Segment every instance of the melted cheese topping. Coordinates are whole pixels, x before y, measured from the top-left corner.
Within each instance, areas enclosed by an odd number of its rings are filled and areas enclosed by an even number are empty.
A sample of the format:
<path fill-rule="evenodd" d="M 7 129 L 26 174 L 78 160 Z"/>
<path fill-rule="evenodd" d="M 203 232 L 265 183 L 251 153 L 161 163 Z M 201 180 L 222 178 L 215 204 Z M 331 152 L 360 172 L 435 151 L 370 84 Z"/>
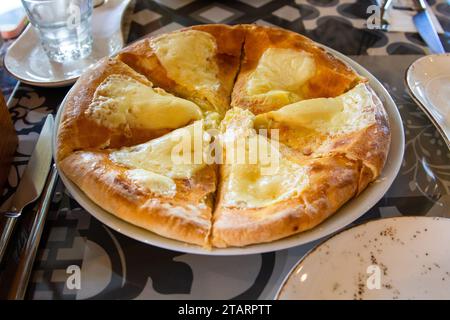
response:
<path fill-rule="evenodd" d="M 248 110 L 243 109 L 235 107 L 229 110 L 226 114 L 220 125 L 220 129 L 222 132 L 221 136 L 221 140 L 225 142 L 234 140 L 240 137 L 245 137 L 249 135 L 251 130 L 253 129 L 255 116 Z"/>
<path fill-rule="evenodd" d="M 296 164 L 280 156 L 279 162 L 274 170 L 268 170 L 268 167 L 260 162 L 253 164 L 241 164 L 229 165 L 229 174 L 224 185 L 225 192 L 224 197 L 224 204 L 227 206 L 244 207 L 249 208 L 263 207 L 291 198 L 297 197 L 301 191 L 308 183 L 307 169 Z M 267 138 L 258 135 L 254 137 L 259 140 Z M 263 172 L 266 168 L 266 174 Z"/>
<path fill-rule="evenodd" d="M 199 107 L 195 104 L 187 100 L 179 98 L 167 93 L 161 89 L 154 89 L 139 82 L 129 77 L 118 75 L 111 75 L 102 82 L 95 92 L 93 101 L 87 111 L 87 115 L 103 126 L 115 129 L 122 129 L 127 131 L 131 128 L 155 130 L 159 129 L 174 128 L 178 128 L 202 117 L 202 113 Z"/>
<path fill-rule="evenodd" d="M 189 31 L 177 32 L 164 35 L 157 38 L 152 41 L 152 46 L 159 60 L 166 70 L 169 77 L 173 80 L 192 90 L 200 90 L 205 89 L 214 90 L 219 87 L 219 82 L 217 77 L 218 71 L 218 67 L 215 61 L 215 55 L 217 50 L 216 41 L 214 37 L 208 33 L 202 31 L 190 30 Z"/>
<path fill-rule="evenodd" d="M 280 104 L 288 104 L 301 99 L 300 92 L 301 87 L 314 75 L 316 71 L 315 59 L 307 52 L 290 49 L 272 48 L 268 48 L 261 57 L 256 68 L 251 75 L 247 83 L 247 93 L 252 96 L 255 95 L 262 95 L 267 102 L 277 102 Z"/>
<path fill-rule="evenodd" d="M 132 169 L 141 169 L 171 178 L 176 179 L 189 179 L 198 171 L 206 166 L 205 158 L 208 153 L 209 142 L 211 138 L 203 129 L 203 121 L 201 120 L 191 125 L 176 130 L 159 138 L 150 141 L 146 143 L 131 147 L 120 149 L 111 153 L 109 158 L 114 162 L 120 164 Z"/>
<path fill-rule="evenodd" d="M 283 107 L 281 109 L 257 116 L 255 122 L 258 127 L 263 126 L 271 120 L 293 127 L 310 129 L 318 131 L 325 134 L 341 134 L 357 130 L 366 127 L 375 122 L 375 117 L 372 106 L 373 105 L 372 94 L 367 88 L 365 84 L 359 84 L 354 88 L 338 97 L 334 98 L 320 98 L 300 101 Z"/>
<path fill-rule="evenodd" d="M 267 206 L 299 195 L 301 191 L 308 183 L 307 169 L 289 160 L 280 153 L 277 141 L 270 140 L 266 137 L 256 133 L 252 126 L 252 116 L 250 112 L 235 108 L 228 113 L 225 119 L 222 138 L 226 155 L 226 176 L 223 187 L 224 193 L 223 200 L 224 206 L 254 208 Z M 237 123 L 244 124 L 244 129 L 233 133 Z"/>
<path fill-rule="evenodd" d="M 143 188 L 156 194 L 164 196 L 173 197 L 176 193 L 176 185 L 173 179 L 147 170 L 139 169 L 132 169 L 126 171 L 126 176 L 134 183 Z"/>

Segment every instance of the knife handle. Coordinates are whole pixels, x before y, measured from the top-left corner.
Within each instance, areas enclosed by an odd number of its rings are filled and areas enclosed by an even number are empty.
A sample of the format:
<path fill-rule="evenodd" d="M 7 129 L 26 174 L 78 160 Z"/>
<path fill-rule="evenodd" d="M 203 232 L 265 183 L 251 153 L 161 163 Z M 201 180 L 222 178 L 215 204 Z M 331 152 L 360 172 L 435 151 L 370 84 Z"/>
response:
<path fill-rule="evenodd" d="M 425 1 L 426 0 L 417 0 L 415 1 L 416 3 L 417 11 L 425 11 L 427 7 Z"/>
<path fill-rule="evenodd" d="M 27 239 L 26 243 L 19 256 L 19 263 L 15 274 L 13 278 L 7 298 L 10 300 L 20 300 L 24 299 L 29 280 L 40 241 L 48 211 L 51 203 L 54 188 L 56 184 L 58 176 L 57 170 L 55 164 L 53 164 L 49 175 L 48 175 L 46 183 L 38 206 L 36 215 L 34 217 L 30 233 Z"/>
<path fill-rule="evenodd" d="M 0 265 L 1 265 L 5 253 L 12 234 L 17 220 L 17 216 L 13 212 L 5 211 L 7 212 L 2 212 L 0 218 Z"/>

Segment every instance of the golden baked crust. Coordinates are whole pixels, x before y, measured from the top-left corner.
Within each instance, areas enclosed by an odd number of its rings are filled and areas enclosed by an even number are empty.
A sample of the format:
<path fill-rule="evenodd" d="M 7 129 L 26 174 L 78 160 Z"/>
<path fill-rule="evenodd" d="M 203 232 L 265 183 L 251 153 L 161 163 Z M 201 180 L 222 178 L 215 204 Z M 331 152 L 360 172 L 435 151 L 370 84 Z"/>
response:
<path fill-rule="evenodd" d="M 126 168 L 116 164 L 109 159 L 107 151 L 77 151 L 60 161 L 59 166 L 70 179 L 93 201 L 107 211 L 128 222 L 166 237 L 207 247 L 209 246 L 208 240 L 211 224 L 212 198 L 216 185 L 216 174 L 213 166 L 208 166 L 195 174 L 192 178 L 184 180 L 175 180 L 177 187 L 177 194 L 173 197 L 163 197 L 144 190 L 129 180 L 125 174 Z"/>
<path fill-rule="evenodd" d="M 358 163 L 341 156 L 334 156 L 324 158 L 308 160 L 301 164 L 308 167 L 310 183 L 306 189 L 296 198 L 285 200 L 270 206 L 261 208 L 245 208 L 229 207 L 222 205 L 224 195 L 219 188 L 218 202 L 213 217 L 212 245 L 216 247 L 243 246 L 258 243 L 273 241 L 313 228 L 339 209 L 345 203 L 356 194 L 360 170 Z M 226 167 L 222 165 L 220 181 L 228 180 Z"/>
<path fill-rule="evenodd" d="M 129 169 L 110 160 L 109 155 L 116 148 L 140 144 L 168 133 L 171 129 L 148 130 L 132 128 L 130 133 L 104 126 L 87 116 L 86 112 L 93 101 L 97 89 L 109 76 L 118 75 L 133 79 L 147 86 L 159 87 L 177 96 L 193 101 L 205 111 L 216 111 L 223 115 L 231 106 L 249 110 L 255 115 L 278 109 L 284 105 L 270 100 L 260 99 L 247 94 L 246 86 L 261 57 L 267 48 L 291 49 L 308 52 L 314 59 L 317 68 L 313 77 L 300 89 L 299 95 L 304 99 L 338 96 L 365 81 L 349 67 L 305 37 L 285 30 L 251 25 L 202 25 L 183 29 L 170 34 L 177 34 L 194 30 L 207 33 L 215 39 L 217 49 L 213 59 L 217 65 L 219 86 L 210 89 L 194 90 L 183 82 L 170 78 L 166 69 L 156 55 L 153 42 L 157 37 L 143 39 L 122 50 L 116 57 L 102 60 L 80 78 L 67 96 L 57 138 L 57 162 L 60 169 L 91 199 L 105 210 L 128 222 L 166 237 L 207 247 L 243 246 L 256 243 L 269 242 L 313 228 L 338 210 L 342 205 L 362 191 L 379 176 L 387 158 L 390 142 L 390 131 L 387 115 L 380 100 L 368 85 L 372 99 L 368 112 L 374 115 L 374 121 L 369 125 L 329 137 L 323 134 L 306 135 L 297 128 L 275 123 L 273 127 L 279 129 L 282 150 L 295 163 L 307 169 L 309 183 L 299 194 L 262 207 L 243 206 L 235 207 L 224 201 L 225 191 L 224 185 L 229 178 L 229 167 L 210 165 L 197 172 L 190 179 L 175 179 L 177 191 L 174 197 L 158 195 L 142 188 L 128 178 L 125 172 Z M 236 132 L 245 132 L 245 118 L 237 118 L 233 125 Z"/>
<path fill-rule="evenodd" d="M 175 31 L 169 34 L 188 32 L 193 30 L 205 32 L 213 36 L 216 42 L 217 48 L 214 59 L 218 67 L 218 72 L 217 77 L 219 81 L 219 86 L 210 88 L 206 94 L 202 94 L 189 88 L 189 78 L 184 83 L 170 78 L 166 70 L 155 53 L 153 43 L 158 36 L 150 37 L 139 41 L 123 50 L 118 56 L 119 59 L 140 73 L 144 75 L 157 86 L 171 93 L 192 101 L 200 106 L 205 110 L 216 111 L 222 114 L 227 110 L 230 104 L 230 97 L 236 75 L 239 67 L 242 44 L 244 40 L 244 30 L 239 26 L 230 26 L 218 24 L 216 25 L 205 25 L 195 26 Z M 192 68 L 196 68 L 195 64 Z"/>
<path fill-rule="evenodd" d="M 311 54 L 317 64 L 317 69 L 314 76 L 301 88 L 299 93 L 306 99 L 322 97 L 335 97 L 345 92 L 354 86 L 363 79 L 354 72 L 351 68 L 317 45 L 309 39 L 299 34 L 282 29 L 262 26 L 250 25 L 245 25 L 246 31 L 245 41 L 243 49 L 243 54 L 240 71 L 233 89 L 231 105 L 237 107 L 248 109 L 255 114 L 258 114 L 278 109 L 284 105 L 267 100 L 263 98 L 253 97 L 246 92 L 246 87 L 250 76 L 257 66 L 261 56 L 269 48 L 277 48 L 292 49 L 300 51 L 304 51 Z M 286 77 L 291 76 L 287 73 Z"/>
<path fill-rule="evenodd" d="M 361 161 L 363 166 L 366 167 L 361 177 L 365 177 L 365 183 L 360 183 L 359 188 L 359 193 L 366 187 L 368 183 L 373 181 L 380 175 L 386 161 L 389 151 L 391 138 L 390 131 L 390 127 L 387 114 L 380 99 L 370 87 L 371 86 L 365 85 L 371 93 L 373 104 L 370 105 L 371 111 L 375 116 L 375 122 L 369 126 L 361 130 L 343 135 L 334 139 L 333 143 L 328 147 L 335 153 L 345 154 L 348 158 Z"/>

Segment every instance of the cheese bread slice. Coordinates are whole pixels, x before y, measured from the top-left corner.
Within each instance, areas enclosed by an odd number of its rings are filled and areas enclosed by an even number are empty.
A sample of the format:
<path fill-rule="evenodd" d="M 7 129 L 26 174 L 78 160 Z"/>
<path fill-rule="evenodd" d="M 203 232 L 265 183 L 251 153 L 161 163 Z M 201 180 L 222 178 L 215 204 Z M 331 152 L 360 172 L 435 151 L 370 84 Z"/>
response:
<path fill-rule="evenodd" d="M 350 89 L 362 80 L 352 69 L 307 38 L 295 33 L 280 29 L 252 25 L 247 27 L 242 63 L 232 95 L 231 106 L 249 109 L 255 114 L 276 110 L 283 106 L 305 99 L 324 97 L 335 97 Z"/>
<path fill-rule="evenodd" d="M 184 29 L 166 34 L 142 40 L 129 47 L 119 54 L 119 58 L 134 69 L 143 74 L 157 86 L 186 99 L 193 101 L 205 111 L 215 111 L 222 115 L 229 108 L 231 91 L 239 66 L 242 45 L 244 38 L 244 32 L 242 28 L 223 25 L 203 25 Z"/>
<path fill-rule="evenodd" d="M 152 83 L 118 60 L 111 59 L 100 62 L 96 69 L 89 72 L 81 77 L 67 97 L 66 108 L 62 118 L 58 139 L 58 158 L 62 159 L 73 151 L 88 148 L 100 148 L 125 146 L 143 142 L 189 124 L 203 117 L 201 109 L 193 102 L 172 95 L 159 88 L 152 87 Z"/>
<path fill-rule="evenodd" d="M 248 111 L 236 108 L 228 112 L 223 123 L 221 139 L 224 150 L 224 163 L 220 169 L 220 184 L 213 219 L 212 244 L 217 247 L 242 246 L 276 240 L 314 227 L 336 211 L 357 192 L 360 169 L 358 162 L 339 155 L 299 161 L 286 152 L 287 148 L 254 130 L 252 121 L 253 115 Z M 245 124 L 239 129 L 239 123 Z"/>
<path fill-rule="evenodd" d="M 61 169 L 87 196 L 105 210 L 128 222 L 167 237 L 204 246 L 209 246 L 208 240 L 211 224 L 212 198 L 216 188 L 216 171 L 214 165 L 209 165 L 206 157 L 209 153 L 209 144 L 211 137 L 205 132 L 202 120 L 140 145 L 118 149 L 75 151 L 59 163 Z"/>
<path fill-rule="evenodd" d="M 378 177 L 385 163 L 389 148 L 390 140 L 388 117 L 379 98 L 367 84 L 362 83 L 345 93 L 335 98 L 320 98 L 305 100 L 285 106 L 278 110 L 256 116 L 255 128 L 277 129 L 279 141 L 295 150 L 297 159 L 314 158 L 334 154 L 342 154 L 351 159 L 361 162 L 364 169 L 359 186 L 359 191 L 363 190 L 367 184 Z"/>

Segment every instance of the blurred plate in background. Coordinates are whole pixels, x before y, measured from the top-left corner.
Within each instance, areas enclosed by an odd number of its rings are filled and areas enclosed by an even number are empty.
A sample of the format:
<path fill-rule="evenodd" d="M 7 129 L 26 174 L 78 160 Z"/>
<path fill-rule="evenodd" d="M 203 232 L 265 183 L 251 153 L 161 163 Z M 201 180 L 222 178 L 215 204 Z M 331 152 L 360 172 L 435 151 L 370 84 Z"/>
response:
<path fill-rule="evenodd" d="M 406 70 L 406 84 L 412 97 L 434 124 L 440 132 L 450 149 L 450 54 L 440 54 L 438 55 L 428 55 L 417 60 Z"/>
<path fill-rule="evenodd" d="M 102 5 L 94 9 L 92 19 L 92 29 L 94 42 L 92 53 L 87 57 L 83 59 L 69 62 L 63 64 L 50 61 L 40 45 L 40 43 L 37 33 L 30 24 L 22 35 L 10 46 L 5 56 L 4 64 L 6 69 L 15 77 L 25 83 L 37 86 L 46 87 L 57 87 L 66 86 L 74 83 L 83 72 L 103 57 L 112 55 L 124 46 L 124 41 L 121 28 L 122 22 L 122 16 L 131 0 L 109 0 Z"/>
<path fill-rule="evenodd" d="M 289 273 L 275 298 L 292 300 L 301 299 L 450 299 L 450 229 L 450 219 L 433 217 L 399 217 L 372 221 L 346 230 L 335 235 L 305 255 Z"/>

